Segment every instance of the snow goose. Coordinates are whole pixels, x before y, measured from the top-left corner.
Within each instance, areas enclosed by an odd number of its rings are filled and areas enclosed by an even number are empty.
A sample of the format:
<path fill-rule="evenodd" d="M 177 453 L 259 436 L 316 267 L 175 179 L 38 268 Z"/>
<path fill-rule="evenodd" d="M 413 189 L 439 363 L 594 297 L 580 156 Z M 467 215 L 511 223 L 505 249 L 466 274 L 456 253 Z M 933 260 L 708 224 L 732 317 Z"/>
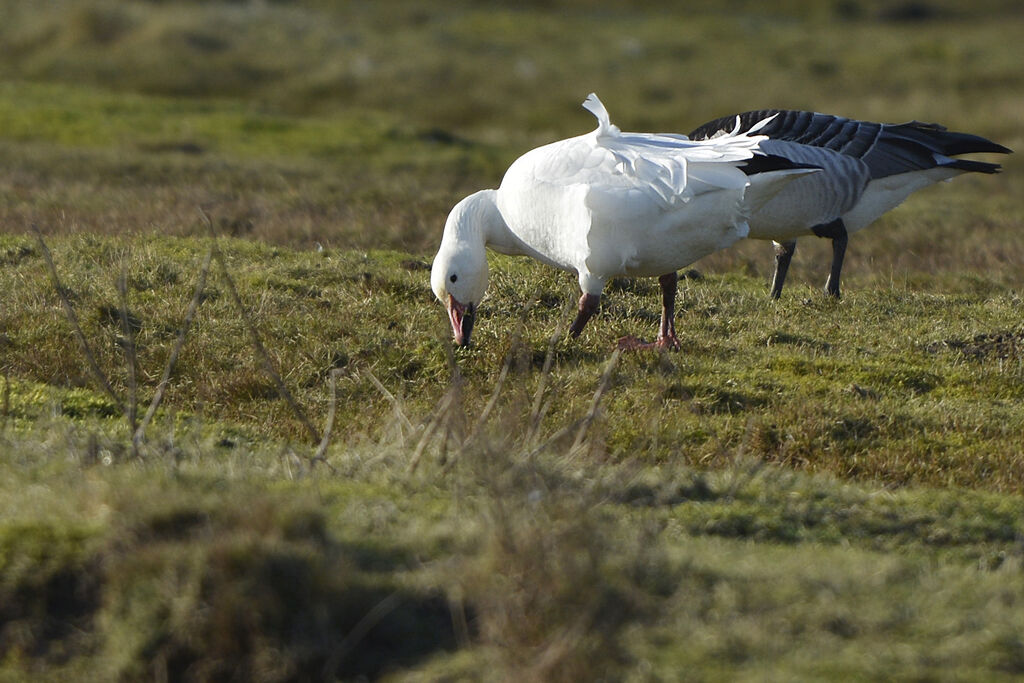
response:
<path fill-rule="evenodd" d="M 708 141 L 694 142 L 681 135 L 620 132 L 595 94 L 590 94 L 582 105 L 598 119 L 598 127 L 590 133 L 552 143 L 527 152 L 509 167 L 498 189 L 482 190 L 463 199 L 450 211 L 431 273 L 431 289 L 447 309 L 456 343 L 468 346 L 476 312 L 489 281 L 485 246 L 505 254 L 527 255 L 549 265 L 577 274 L 582 294 L 570 334 L 577 337 L 598 307 L 605 282 L 616 276 L 657 276 L 663 293 L 662 318 L 657 342 L 647 345 L 628 337 L 620 341 L 620 346 L 678 348 L 673 324 L 677 270 L 748 235 L 747 208 L 760 206 L 794 176 L 811 172 L 780 159 L 784 167 L 749 176 L 739 167 L 752 158 L 765 137 L 757 134 L 763 122 L 749 125 L 743 134 L 725 134 Z"/>
<path fill-rule="evenodd" d="M 833 260 L 825 288 L 826 295 L 840 297 L 840 275 L 849 235 L 862 229 L 920 189 L 967 172 L 996 173 L 1001 169 L 998 164 L 951 158 L 957 155 L 972 153 L 1011 153 L 1007 148 L 979 136 L 949 131 L 941 125 L 914 121 L 902 124 L 882 124 L 805 111 L 763 110 L 739 114 L 740 131 L 758 126 L 758 134 L 771 138 L 760 146 L 765 152 L 797 162 L 820 166 L 824 172 L 803 178 L 785 187 L 749 217 L 750 237 L 775 242 L 776 264 L 771 290 L 771 298 L 779 298 L 798 237 L 810 235 L 832 239 Z M 715 139 L 718 135 L 736 134 L 736 115 L 705 123 L 689 135 L 696 140 Z M 758 125 L 771 116 L 767 125 Z"/>

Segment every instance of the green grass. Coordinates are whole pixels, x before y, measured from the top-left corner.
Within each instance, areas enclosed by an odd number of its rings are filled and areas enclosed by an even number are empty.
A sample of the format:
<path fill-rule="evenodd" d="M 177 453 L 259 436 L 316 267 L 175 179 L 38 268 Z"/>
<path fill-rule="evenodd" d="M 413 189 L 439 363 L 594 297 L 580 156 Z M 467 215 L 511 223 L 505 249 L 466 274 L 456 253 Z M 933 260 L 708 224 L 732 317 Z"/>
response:
<path fill-rule="evenodd" d="M 600 389 L 615 337 L 655 326 L 657 295 L 649 282 L 622 281 L 579 342 L 558 338 L 547 374 L 540 370 L 572 292 L 571 279 L 526 261 L 499 259 L 475 348 L 456 352 L 460 393 L 444 408 L 451 381 L 443 317 L 428 293 L 422 261 L 402 252 L 300 252 L 244 240 L 224 240 L 225 262 L 277 370 L 317 429 L 328 419 L 330 370 L 338 368 L 334 431 L 322 465 L 311 461 L 315 446 L 260 364 L 222 275 L 214 272 L 161 411 L 136 460 L 124 418 L 96 384 L 57 300 L 38 246 L 25 236 L 3 241 L 8 312 L 5 329 L 4 591 L 6 667 L 35 676 L 138 677 L 146 671 L 236 673 L 266 681 L 318 675 L 514 676 L 567 680 L 601 675 L 670 677 L 682 669 L 702 678 L 758 678 L 767 666 L 784 678 L 938 676 L 952 669 L 969 678 L 1019 674 L 1022 521 L 1020 328 L 1013 295 L 978 295 L 976 278 L 950 279 L 944 296 L 895 288 L 853 292 L 840 303 L 768 303 L 760 279 L 730 273 L 682 282 L 681 354 L 623 355 Z M 50 240 L 59 274 L 92 348 L 121 401 L 128 391 L 115 281 L 122 267 L 127 274 L 129 316 L 136 321 L 141 401 L 149 400 L 175 338 L 206 244 L 190 238 L 148 238 L 145 245 L 85 235 Z M 536 438 L 527 434 L 534 395 L 543 380 L 544 411 Z M 600 390 L 600 410 L 579 439 L 577 425 Z M 478 430 L 474 426 L 497 387 L 496 407 Z M 934 326 L 937 313 L 974 322 Z"/>
<path fill-rule="evenodd" d="M 959 3 L 691 3 L 684 12 L 653 3 L 504 6 L 488 3 L 199 2 L 0 3 L 0 495 L 0 679 L 7 680 L 681 680 L 1014 680 L 1024 674 L 1024 449 L 1024 330 L 1020 317 L 1024 254 L 1021 161 L 1010 155 L 1000 176 L 968 177 L 925 191 L 851 241 L 840 303 L 822 299 L 828 243 L 802 241 L 781 301 L 766 300 L 771 245 L 748 242 L 702 260 L 679 286 L 679 354 L 612 354 L 619 335 L 653 336 L 660 310 L 656 283 L 625 279 L 609 284 L 601 310 L 578 341 L 561 335 L 577 294 L 574 278 L 525 260 L 491 256 L 491 283 L 469 349 L 451 349 L 444 317 L 428 287 L 428 266 L 448 209 L 467 192 L 497 185 L 506 166 L 526 149 L 593 126 L 578 102 L 597 90 L 623 129 L 683 131 L 727 112 L 769 106 L 801 107 L 882 120 L 930 119 L 1020 148 L 1023 79 L 1016 47 L 1024 18 L 1017 3 L 993 0 L 966 9 Z M 136 423 L 154 395 L 177 338 L 211 241 L 201 210 L 209 215 L 240 305 L 216 262 L 154 420 L 137 446 L 123 409 L 136 394 Z M 112 387 L 105 392 L 67 316 L 32 226 L 40 228 L 94 361 Z M 250 337 L 256 331 L 272 371 Z"/>
<path fill-rule="evenodd" d="M 1024 489 L 1017 437 L 1024 425 L 1019 305 L 1013 292 L 976 294 L 976 275 L 948 281 L 943 295 L 897 288 L 860 290 L 852 278 L 847 297 L 839 305 L 820 299 L 766 303 L 763 282 L 750 276 L 710 275 L 681 284 L 679 335 L 684 351 L 677 355 L 629 355 L 622 360 L 607 399 L 606 446 L 610 458 L 709 465 L 735 452 L 817 471 L 902 484 L 954 485 L 1019 492 Z M 442 312 L 428 289 L 425 262 L 401 252 L 299 252 L 237 240 L 226 243 L 226 260 L 275 365 L 309 415 L 326 415 L 329 371 L 342 369 L 338 418 L 342 424 L 379 424 L 392 414 L 370 374 L 419 413 L 428 413 L 448 389 Z M 139 327 L 135 338 L 143 387 L 152 392 L 173 346 L 206 248 L 204 240 L 148 238 L 145 245 L 87 235 L 54 242 L 54 257 L 60 276 L 99 361 L 122 398 L 128 391 L 116 279 L 123 268 L 129 284 L 128 311 Z M 10 255 L 0 283 L 9 294 L 5 332 L 5 366 L 12 380 L 12 419 L 36 420 L 48 410 L 36 383 L 77 386 L 79 394 L 60 399 L 63 415 L 109 417 L 118 410 L 101 395 L 86 399 L 96 381 L 62 310 L 39 247 L 29 238 L 7 238 L 4 252 Z M 264 438 L 303 438 L 303 429 L 254 354 L 245 323 L 220 276 L 209 281 L 192 338 L 184 347 L 167 400 L 177 410 L 196 411 L 213 423 L 235 423 Z M 470 405 L 486 401 L 507 358 L 514 384 L 525 397 L 538 383 L 549 340 L 574 297 L 571 278 L 527 261 L 495 258 L 492 290 L 478 324 L 475 348 L 457 352 Z M 615 338 L 628 333 L 653 334 L 658 315 L 656 286 L 644 280 L 611 286 L 602 311 L 578 342 L 558 340 L 548 378 L 553 396 L 547 422 L 556 426 L 584 411 Z"/>

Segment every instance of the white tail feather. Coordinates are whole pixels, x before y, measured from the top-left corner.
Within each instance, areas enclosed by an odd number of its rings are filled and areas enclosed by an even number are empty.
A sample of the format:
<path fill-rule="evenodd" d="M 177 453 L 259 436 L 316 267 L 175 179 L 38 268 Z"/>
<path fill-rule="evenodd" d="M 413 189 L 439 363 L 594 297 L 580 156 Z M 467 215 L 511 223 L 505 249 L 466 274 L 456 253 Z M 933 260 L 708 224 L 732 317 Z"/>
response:
<path fill-rule="evenodd" d="M 603 104 L 595 93 L 590 93 L 582 104 L 582 106 L 593 114 L 598 120 L 599 125 L 595 132 L 600 136 L 615 136 L 619 135 L 620 131 L 618 127 L 611 124 L 609 115 Z"/>
<path fill-rule="evenodd" d="M 705 141 L 692 141 L 684 136 L 672 134 L 622 133 L 618 127 L 611 123 L 609 113 L 595 93 L 590 93 L 581 105 L 598 119 L 598 126 L 594 133 L 597 145 L 611 154 L 617 163 L 618 172 L 636 179 L 646 185 L 667 205 L 688 201 L 693 194 L 710 188 L 739 189 L 747 184 L 747 179 L 736 167 L 735 163 L 752 157 L 766 137 L 751 134 L 767 124 L 771 117 L 757 123 L 751 131 L 740 133 L 741 122 L 738 116 L 733 132 Z M 690 180 L 696 181 L 696 187 L 691 191 L 687 187 Z M 771 192 L 772 196 L 781 188 L 781 179 L 778 188 Z M 759 189 L 755 189 L 754 194 L 760 194 Z M 771 181 L 764 185 L 775 185 Z"/>

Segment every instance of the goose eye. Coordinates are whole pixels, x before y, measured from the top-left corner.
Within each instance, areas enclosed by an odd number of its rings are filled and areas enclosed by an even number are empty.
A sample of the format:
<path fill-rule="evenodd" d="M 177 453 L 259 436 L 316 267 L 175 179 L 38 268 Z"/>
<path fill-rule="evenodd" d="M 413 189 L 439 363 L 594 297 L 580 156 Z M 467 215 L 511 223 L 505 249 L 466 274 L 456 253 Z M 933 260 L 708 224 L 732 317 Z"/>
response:
<path fill-rule="evenodd" d="M 456 274 L 452 274 L 449 279 L 453 283 L 457 281 L 458 277 Z"/>

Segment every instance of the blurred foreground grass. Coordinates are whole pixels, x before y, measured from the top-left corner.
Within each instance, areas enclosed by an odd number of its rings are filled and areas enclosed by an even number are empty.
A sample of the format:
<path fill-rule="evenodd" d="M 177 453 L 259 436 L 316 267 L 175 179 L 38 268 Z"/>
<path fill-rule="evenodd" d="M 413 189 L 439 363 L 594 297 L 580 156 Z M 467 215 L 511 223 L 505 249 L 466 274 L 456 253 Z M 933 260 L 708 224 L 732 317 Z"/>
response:
<path fill-rule="evenodd" d="M 826 244 L 802 244 L 781 302 L 765 300 L 771 247 L 752 241 L 706 259 L 680 284 L 679 355 L 611 355 L 621 334 L 652 335 L 659 314 L 655 283 L 619 280 L 579 342 L 556 338 L 576 294 L 573 278 L 528 262 L 496 257 L 474 348 L 448 355 L 446 322 L 427 285 L 427 267 L 449 207 L 469 191 L 496 185 L 509 162 L 532 146 L 591 129 L 579 101 L 597 90 L 623 129 L 682 131 L 730 111 L 772 106 L 799 107 L 882 120 L 930 119 L 1021 149 L 1024 82 L 1017 47 L 1024 23 L 1019 2 L 877 2 L 689 3 L 684 11 L 649 2 L 532 4 L 513 10 L 497 3 L 115 2 L 0 0 L 0 516 L 0 677 L 16 680 L 313 680 L 360 677 L 405 680 L 749 680 L 1012 679 L 1023 674 L 1024 348 L 1020 293 L 1024 280 L 1024 176 L 1014 155 L 1000 177 L 966 178 L 922 193 L 851 242 L 842 303 L 820 299 Z M 171 352 L 209 243 L 200 207 L 210 214 L 243 308 L 215 267 L 160 409 L 135 457 L 122 404 L 149 402 Z M 31 225 L 45 233 L 63 289 L 116 400 L 102 391 L 64 312 Z M 262 366 L 249 325 L 314 432 L 335 421 L 323 451 Z"/>
<path fill-rule="evenodd" d="M 390 437 L 328 449 L 328 464 L 310 467 L 308 445 L 226 438 L 193 416 L 153 432 L 140 460 L 128 460 L 115 422 L 52 417 L 0 436 L 6 456 L 0 466 L 4 524 L 0 528 L 0 591 L 5 673 L 39 680 L 243 677 L 254 681 L 366 677 L 399 680 L 763 679 L 766 669 L 785 679 L 925 677 L 1009 680 L 1021 674 L 1024 503 L 1019 496 L 911 487 L 887 491 L 776 469 L 738 453 L 709 472 L 675 462 L 654 466 L 635 459 L 618 462 L 599 456 L 601 438 L 591 435 L 581 451 L 562 439 L 536 453 L 519 418 L 499 409 L 492 424 L 468 441 L 457 410 L 445 414 L 452 436 L 430 446 L 412 471 L 431 417 L 403 404 L 411 429 L 396 415 Z"/>

